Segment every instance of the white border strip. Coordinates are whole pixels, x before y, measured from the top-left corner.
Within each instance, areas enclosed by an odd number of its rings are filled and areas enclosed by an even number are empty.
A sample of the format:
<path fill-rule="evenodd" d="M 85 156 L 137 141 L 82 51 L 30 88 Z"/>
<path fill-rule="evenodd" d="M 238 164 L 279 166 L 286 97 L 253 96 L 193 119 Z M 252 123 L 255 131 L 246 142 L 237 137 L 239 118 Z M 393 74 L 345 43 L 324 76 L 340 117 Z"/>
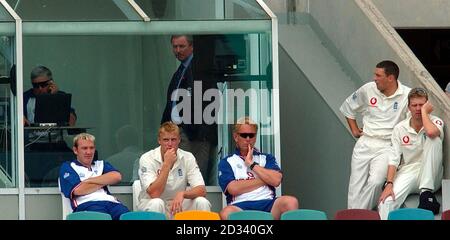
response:
<path fill-rule="evenodd" d="M 148 16 L 140 7 L 134 0 L 128 0 L 128 2 L 136 12 L 140 15 L 144 22 L 150 22 L 151 20 L 149 16 L 148 18 Z"/>
<path fill-rule="evenodd" d="M 25 192 L 24 190 L 25 195 L 57 195 L 61 194 L 59 188 L 57 187 L 47 187 L 45 188 L 25 188 Z M 109 186 L 108 188 L 112 194 L 132 194 L 132 187 L 130 186 Z M 220 187 L 218 186 L 206 186 L 206 192 L 209 193 L 220 193 L 222 192 Z M 0 195 L 5 194 L 18 194 L 18 190 L 17 189 L 9 188 L 10 189 L 6 188 L 4 189 L 0 189 Z"/>
<path fill-rule="evenodd" d="M 39 22 L 25 22 L 23 29 L 23 34 L 27 36 L 70 35 L 82 36 L 85 35 L 124 35 L 133 34 L 142 35 L 163 34 L 165 35 L 181 33 L 210 34 L 223 34 L 258 33 L 270 31 L 271 26 L 269 20 L 269 19 L 264 20 L 239 21 L 231 20 L 192 21 L 154 21 L 149 24 L 142 22 L 134 22 L 130 21 L 124 22 Z"/>
<path fill-rule="evenodd" d="M 61 193 L 58 187 L 48 187 L 44 188 L 26 188 L 25 190 L 25 194 L 28 195 L 60 195 Z"/>
<path fill-rule="evenodd" d="M 18 195 L 19 192 L 17 188 L 0 188 L 0 195 Z"/>

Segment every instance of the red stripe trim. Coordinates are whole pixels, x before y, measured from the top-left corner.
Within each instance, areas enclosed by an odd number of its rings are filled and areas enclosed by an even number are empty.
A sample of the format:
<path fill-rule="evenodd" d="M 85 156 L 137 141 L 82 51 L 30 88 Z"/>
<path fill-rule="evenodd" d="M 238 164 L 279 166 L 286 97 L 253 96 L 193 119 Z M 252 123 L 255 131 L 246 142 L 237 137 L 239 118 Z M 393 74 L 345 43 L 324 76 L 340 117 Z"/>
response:
<path fill-rule="evenodd" d="M 76 200 L 74 196 L 74 191 L 81 185 L 81 181 L 78 185 L 73 188 L 70 194 L 70 198 L 72 202 L 74 207 L 77 207 L 78 206 Z"/>

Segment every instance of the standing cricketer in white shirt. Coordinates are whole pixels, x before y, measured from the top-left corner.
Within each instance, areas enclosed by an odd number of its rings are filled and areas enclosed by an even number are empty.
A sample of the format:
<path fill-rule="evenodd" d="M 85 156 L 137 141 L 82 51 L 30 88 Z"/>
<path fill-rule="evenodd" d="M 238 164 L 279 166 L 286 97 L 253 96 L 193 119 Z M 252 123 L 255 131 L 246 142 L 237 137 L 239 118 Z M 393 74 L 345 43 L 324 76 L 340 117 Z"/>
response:
<path fill-rule="evenodd" d="M 180 141 L 180 130 L 178 126 L 171 122 L 166 122 L 161 125 L 159 131 L 158 142 L 160 146 L 142 155 L 140 159 L 139 176 L 141 182 L 142 190 L 139 197 L 138 209 L 142 211 L 152 211 L 165 213 L 169 218 L 179 212 L 187 210 L 199 210 L 210 211 L 211 205 L 209 201 L 205 198 L 206 194 L 206 187 L 195 158 L 191 153 L 178 148 Z M 186 188 L 190 185 L 190 189 Z"/>
<path fill-rule="evenodd" d="M 397 124 L 394 128 L 392 136 L 392 146 L 391 151 L 392 155 L 389 159 L 389 165 L 385 187 L 379 199 L 379 211 L 381 219 L 387 219 L 389 212 L 396 209 L 400 208 L 409 194 L 421 192 L 420 202 L 418 207 L 433 211 L 436 215 L 439 211 L 440 205 L 432 193 L 440 188 L 443 174 L 442 155 L 442 144 L 444 135 L 443 128 L 443 121 L 437 117 L 430 114 L 433 110 L 433 106 L 428 100 L 428 95 L 425 89 L 421 88 L 413 88 L 408 95 L 408 106 L 411 116 Z"/>
<path fill-rule="evenodd" d="M 367 83 L 361 87 L 345 100 L 340 109 L 346 118 L 352 134 L 355 138 L 359 138 L 354 148 L 351 163 L 351 173 L 348 192 L 348 209 L 372 209 L 376 206 L 378 198 L 381 193 L 381 189 L 385 180 L 387 171 L 388 161 L 386 153 L 390 146 L 390 140 L 393 128 L 397 123 L 406 118 L 407 108 L 407 96 L 410 88 L 403 85 L 397 79 L 399 75 L 399 68 L 393 61 L 382 61 L 376 65 L 373 82 Z M 356 119 L 356 115 L 362 115 L 363 129 L 359 128 Z"/>

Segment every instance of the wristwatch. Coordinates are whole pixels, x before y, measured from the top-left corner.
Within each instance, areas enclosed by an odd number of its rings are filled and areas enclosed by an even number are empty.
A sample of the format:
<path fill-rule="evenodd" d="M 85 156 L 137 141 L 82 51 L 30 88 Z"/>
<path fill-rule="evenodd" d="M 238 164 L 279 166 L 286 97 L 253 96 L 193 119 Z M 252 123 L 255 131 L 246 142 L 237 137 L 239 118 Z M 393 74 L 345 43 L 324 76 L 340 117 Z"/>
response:
<path fill-rule="evenodd" d="M 249 166 L 250 170 L 254 170 L 253 169 L 256 165 L 260 165 L 256 162 L 254 162 Z"/>
<path fill-rule="evenodd" d="M 391 181 L 386 181 L 386 183 L 384 185 L 385 188 L 388 184 L 392 184 L 393 186 L 393 182 Z"/>

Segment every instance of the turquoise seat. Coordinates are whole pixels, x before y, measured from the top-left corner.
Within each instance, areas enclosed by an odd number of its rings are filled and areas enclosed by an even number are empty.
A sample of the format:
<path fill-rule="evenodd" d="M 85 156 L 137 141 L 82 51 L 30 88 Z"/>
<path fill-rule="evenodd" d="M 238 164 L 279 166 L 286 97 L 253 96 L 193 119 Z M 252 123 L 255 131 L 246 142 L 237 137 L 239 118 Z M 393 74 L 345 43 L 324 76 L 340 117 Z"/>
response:
<path fill-rule="evenodd" d="M 404 208 L 400 209 L 397 209 L 390 212 L 388 216 L 388 220 L 434 220 L 434 216 L 433 212 L 428 210 L 417 208 Z"/>
<path fill-rule="evenodd" d="M 316 210 L 306 209 L 296 209 L 298 210 L 293 210 L 285 212 L 281 215 L 280 219 L 283 220 L 327 220 L 327 216 L 326 216 L 325 212 Z"/>
<path fill-rule="evenodd" d="M 75 212 L 68 214 L 66 220 L 112 220 L 112 217 L 108 214 L 99 212 L 89 211 L 83 211 L 79 212 Z"/>
<path fill-rule="evenodd" d="M 137 212 L 129 212 L 125 213 L 120 216 L 120 220 L 166 220 L 166 216 L 162 213 L 156 212 L 137 211 L 135 211 Z"/>
<path fill-rule="evenodd" d="M 273 220 L 273 217 L 271 213 L 262 211 L 250 210 L 246 210 L 244 211 L 234 212 L 230 214 L 229 213 L 228 220 Z"/>

